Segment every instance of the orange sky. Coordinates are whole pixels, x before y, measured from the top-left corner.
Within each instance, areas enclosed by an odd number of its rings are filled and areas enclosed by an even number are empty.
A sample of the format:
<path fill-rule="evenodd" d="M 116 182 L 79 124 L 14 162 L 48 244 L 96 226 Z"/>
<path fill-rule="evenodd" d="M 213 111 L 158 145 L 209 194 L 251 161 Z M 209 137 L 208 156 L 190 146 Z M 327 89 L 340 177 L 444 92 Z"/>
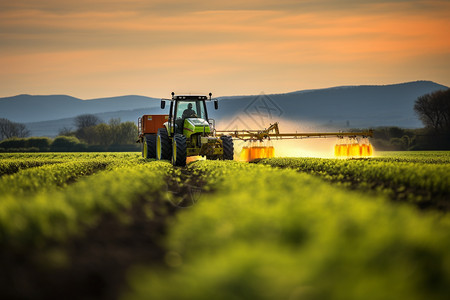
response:
<path fill-rule="evenodd" d="M 0 2 L 0 97 L 22 94 L 68 94 L 85 99 L 132 94 L 160 97 L 167 97 L 171 92 L 200 93 L 213 92 L 216 96 L 244 94 L 275 93 L 342 85 L 385 84 L 419 80 L 431 80 L 450 87 L 450 1 L 379 1 L 345 0 L 294 1 L 288 0 L 239 1 L 173 0 L 166 1 L 124 0 L 102 0 L 98 1 L 78 0 L 16 0 Z"/>

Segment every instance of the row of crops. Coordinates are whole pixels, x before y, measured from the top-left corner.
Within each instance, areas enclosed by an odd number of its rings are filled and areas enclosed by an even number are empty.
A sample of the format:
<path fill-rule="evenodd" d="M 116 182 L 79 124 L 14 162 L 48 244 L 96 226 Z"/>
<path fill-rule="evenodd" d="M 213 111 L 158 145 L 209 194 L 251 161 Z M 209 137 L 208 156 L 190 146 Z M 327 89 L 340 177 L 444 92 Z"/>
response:
<path fill-rule="evenodd" d="M 371 160 L 330 160 L 310 158 L 272 158 L 253 163 L 226 161 L 197 161 L 182 169 L 173 167 L 169 162 L 144 160 L 134 153 L 78 153 L 0 154 L 0 260 L 4 269 L 0 277 L 0 293 L 8 298 L 29 298 L 31 285 L 34 293 L 45 286 L 40 275 L 52 273 L 58 278 L 65 278 L 62 274 L 71 274 L 76 290 L 81 293 L 75 277 L 78 258 L 70 245 L 96 242 L 89 233 L 100 228 L 105 218 L 117 220 L 113 232 L 104 229 L 99 232 L 121 242 L 126 234 L 133 239 L 150 234 L 141 230 L 156 231 L 161 240 L 139 240 L 137 249 L 126 244 L 117 249 L 97 246 L 95 258 L 89 266 L 89 276 L 84 283 L 108 289 L 116 288 L 116 284 L 91 279 L 124 270 L 111 267 L 128 251 L 128 257 L 160 249 L 164 255 L 145 260 L 134 260 L 126 265 L 122 291 L 79 294 L 80 298 L 115 299 L 357 299 L 365 298 L 382 299 L 445 299 L 450 292 L 450 220 L 442 203 L 449 201 L 449 179 L 450 153 L 444 152 L 411 154 L 389 153 Z M 19 277 L 23 275 L 11 262 L 11 257 L 18 261 L 31 256 L 19 269 L 28 268 L 32 274 L 25 283 Z M 400 197 L 415 203 L 441 203 L 428 210 L 419 210 L 416 205 L 392 202 Z M 132 226 L 132 208 L 141 211 L 145 220 Z M 111 251 L 120 252 L 112 261 L 105 261 L 101 267 L 101 258 Z M 189 207 L 174 205 L 187 196 L 193 201 Z M 164 224 L 163 228 L 155 226 L 155 219 Z M 64 252 L 53 255 L 56 246 Z M 66 262 L 61 264 L 61 254 Z"/>
<path fill-rule="evenodd" d="M 421 207 L 430 207 L 448 210 L 450 206 L 450 163 L 450 156 L 446 151 L 431 156 L 415 154 L 392 156 L 384 156 L 372 159 L 351 159 L 347 160 L 312 158 L 284 158 L 262 159 L 259 163 L 281 168 L 291 168 L 303 172 L 314 174 L 332 182 L 336 182 L 365 191 L 374 191 L 385 194 L 392 199 L 406 201 L 418 204 Z"/>
<path fill-rule="evenodd" d="M 0 159 L 0 169 L 7 170 L 0 178 L 0 262 L 2 266 L 0 277 L 0 294 L 5 298 L 43 298 L 54 297 L 58 290 L 52 282 L 64 278 L 63 284 L 60 288 L 65 290 L 61 297 L 66 297 L 72 280 L 80 280 L 70 274 L 78 267 L 73 263 L 77 258 L 70 255 L 72 241 L 83 241 L 88 233 L 96 229 L 105 217 L 111 215 L 126 229 L 131 222 L 129 212 L 137 203 L 145 212 L 146 219 L 151 220 L 168 212 L 163 202 L 165 192 L 162 188 L 165 184 L 165 179 L 171 169 L 169 162 L 155 162 L 147 164 L 134 153 L 123 154 L 65 154 L 25 155 L 23 159 L 20 155 L 9 155 Z M 88 285 L 93 273 L 105 273 L 108 266 L 98 270 L 102 257 L 96 259 L 82 258 L 82 260 L 90 259 L 95 266 L 94 270 L 80 272 Z M 92 293 L 84 294 L 80 292 L 75 298 L 93 297 Z M 75 292 L 84 291 L 73 282 Z M 99 248 L 102 252 L 111 250 Z M 92 268 L 89 263 L 84 267 Z"/>
<path fill-rule="evenodd" d="M 151 164 L 139 164 L 137 158 L 124 160 L 125 157 L 115 158 L 100 158 L 88 159 L 84 156 L 78 158 L 68 156 L 70 162 L 45 164 L 41 167 L 25 169 L 17 173 L 1 176 L 0 181 L 0 191 L 2 195 L 0 203 L 0 245 L 6 247 L 32 247 L 44 244 L 50 240 L 62 241 L 90 226 L 95 226 L 94 224 L 103 213 L 110 212 L 117 213 L 130 207 L 134 201 L 143 198 L 150 201 L 157 198 L 170 165 L 165 162 L 155 162 Z M 99 169 L 104 171 L 95 174 Z M 83 176 L 87 176 L 84 180 L 80 180 Z"/>
<path fill-rule="evenodd" d="M 135 292 L 126 295 L 128 299 L 365 299 L 446 299 L 450 291 L 450 223 L 448 217 L 432 213 L 422 213 L 411 206 L 390 204 L 384 197 L 368 196 L 360 192 L 352 192 L 333 186 L 314 176 L 289 169 L 278 169 L 263 165 L 232 162 L 202 161 L 189 166 L 193 173 L 207 180 L 206 185 L 216 193 L 203 196 L 195 208 L 179 214 L 172 226 L 167 241 L 166 267 L 156 270 L 136 269 L 130 279 Z"/>

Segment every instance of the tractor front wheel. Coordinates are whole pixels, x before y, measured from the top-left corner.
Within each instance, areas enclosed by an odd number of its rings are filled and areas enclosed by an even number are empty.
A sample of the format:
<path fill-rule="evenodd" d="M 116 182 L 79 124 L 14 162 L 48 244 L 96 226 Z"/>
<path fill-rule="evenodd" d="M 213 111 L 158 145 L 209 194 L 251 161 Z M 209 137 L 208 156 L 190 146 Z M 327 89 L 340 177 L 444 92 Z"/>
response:
<path fill-rule="evenodd" d="M 220 139 L 221 137 L 223 148 L 223 159 L 226 160 L 233 160 L 234 152 L 234 148 L 233 141 L 231 136 L 221 136 Z"/>
<path fill-rule="evenodd" d="M 178 134 L 174 135 L 173 144 L 172 164 L 175 166 L 179 166 L 184 167 L 186 164 L 187 151 L 186 138 L 185 136 Z"/>
<path fill-rule="evenodd" d="M 166 128 L 160 128 L 157 133 L 156 144 L 156 158 L 159 160 L 170 160 L 172 153 L 171 141 L 168 135 Z"/>

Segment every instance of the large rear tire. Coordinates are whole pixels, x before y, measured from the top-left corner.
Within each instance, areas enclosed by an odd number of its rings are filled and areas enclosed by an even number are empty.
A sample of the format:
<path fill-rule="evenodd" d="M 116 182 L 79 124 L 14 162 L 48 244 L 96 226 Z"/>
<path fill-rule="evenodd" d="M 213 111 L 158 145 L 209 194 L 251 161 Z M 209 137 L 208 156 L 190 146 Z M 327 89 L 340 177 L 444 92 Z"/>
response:
<path fill-rule="evenodd" d="M 158 130 L 156 142 L 156 158 L 159 160 L 170 160 L 172 155 L 172 144 L 167 132 L 166 128 L 160 128 Z"/>
<path fill-rule="evenodd" d="M 148 134 L 144 136 L 143 141 L 143 147 L 142 156 L 147 159 L 156 158 L 156 144 L 157 136 L 154 134 Z"/>
<path fill-rule="evenodd" d="M 233 160 L 234 156 L 234 148 L 233 141 L 231 136 L 221 136 L 220 139 L 221 137 L 223 148 L 223 159 L 226 160 Z"/>
<path fill-rule="evenodd" d="M 178 134 L 174 135 L 173 144 L 172 165 L 177 166 L 184 167 L 186 164 L 187 150 L 186 137 L 182 135 Z"/>

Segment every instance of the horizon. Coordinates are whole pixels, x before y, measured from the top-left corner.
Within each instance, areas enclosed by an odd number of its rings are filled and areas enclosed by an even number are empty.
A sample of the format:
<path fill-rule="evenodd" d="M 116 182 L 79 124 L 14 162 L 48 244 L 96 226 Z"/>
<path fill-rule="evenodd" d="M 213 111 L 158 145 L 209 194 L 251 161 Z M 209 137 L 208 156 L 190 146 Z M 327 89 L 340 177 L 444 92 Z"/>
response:
<path fill-rule="evenodd" d="M 414 80 L 416 81 L 401 82 L 397 83 L 383 84 L 372 84 L 350 85 L 333 86 L 320 88 L 288 91 L 283 93 L 275 92 L 267 95 L 280 95 L 294 93 L 303 92 L 324 90 L 338 88 L 365 87 L 376 87 L 391 86 L 423 82 L 427 82 L 443 86 L 447 88 L 450 88 L 449 86 L 444 85 L 440 83 L 429 80 Z M 165 98 L 163 97 L 157 97 L 150 95 L 127 94 L 121 95 L 101 96 L 97 98 L 79 98 L 69 94 L 29 94 L 24 93 L 8 96 L 0 96 L 0 99 L 11 98 L 21 96 L 40 96 L 44 97 L 53 96 L 64 96 L 71 97 L 76 99 L 85 101 L 94 100 L 98 100 L 111 98 L 130 97 L 142 97 L 158 99 Z M 256 94 L 250 94 L 228 95 L 224 95 L 214 96 L 213 92 L 213 98 L 240 97 L 246 97 L 257 96 L 266 93 L 262 93 Z M 182 92 L 177 95 L 191 95 L 194 93 L 184 93 Z M 206 95 L 209 93 L 198 93 L 198 95 Z M 168 94 L 170 95 L 170 91 Z"/>
<path fill-rule="evenodd" d="M 447 14 L 450 9 L 450 2 L 441 0 L 419 1 L 387 0 L 380 3 L 376 1 L 343 0 L 297 1 L 292 0 L 236 1 L 212 1 L 152 0 L 101 0 L 94 3 L 86 0 L 45 1 L 21 0 L 0 3 L 0 64 L 1 98 L 19 94 L 42 95 L 66 94 L 81 99 L 107 98 L 116 95 L 151 95 L 158 98 L 165 97 L 172 91 L 179 93 L 205 94 L 213 90 L 216 95 L 249 95 L 283 93 L 343 86 L 376 85 L 388 85 L 394 82 L 411 82 L 421 78 L 450 87 L 450 21 Z"/>

